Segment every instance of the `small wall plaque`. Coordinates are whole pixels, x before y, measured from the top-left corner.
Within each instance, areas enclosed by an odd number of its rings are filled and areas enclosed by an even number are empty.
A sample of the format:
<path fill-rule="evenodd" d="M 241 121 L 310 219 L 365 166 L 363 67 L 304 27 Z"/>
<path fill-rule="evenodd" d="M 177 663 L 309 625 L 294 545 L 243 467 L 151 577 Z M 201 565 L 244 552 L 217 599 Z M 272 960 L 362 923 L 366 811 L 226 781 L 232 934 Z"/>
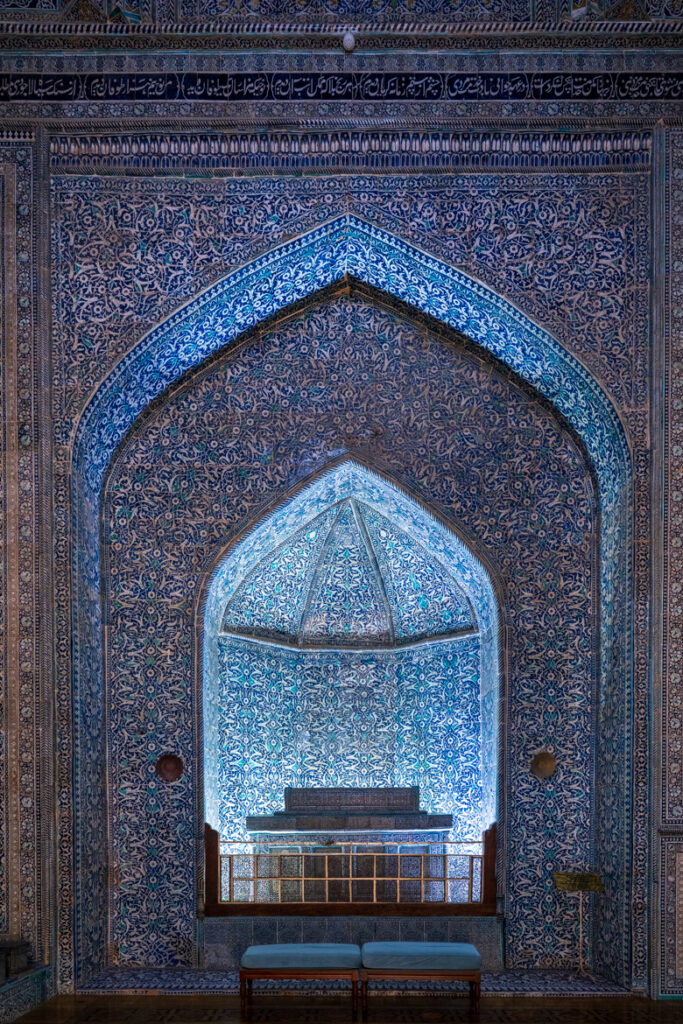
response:
<path fill-rule="evenodd" d="M 587 872 L 553 872 L 554 881 L 557 889 L 562 891 L 597 892 L 604 892 L 604 885 L 599 874 Z"/>

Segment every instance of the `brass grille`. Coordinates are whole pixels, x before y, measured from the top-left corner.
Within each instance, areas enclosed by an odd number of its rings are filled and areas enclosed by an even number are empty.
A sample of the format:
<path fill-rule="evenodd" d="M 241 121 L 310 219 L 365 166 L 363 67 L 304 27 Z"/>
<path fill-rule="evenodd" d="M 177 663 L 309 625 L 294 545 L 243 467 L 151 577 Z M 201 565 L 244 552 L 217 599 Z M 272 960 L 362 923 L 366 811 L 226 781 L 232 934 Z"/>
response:
<path fill-rule="evenodd" d="M 483 898 L 482 871 L 483 852 L 481 843 L 463 843 L 414 844 L 358 844 L 310 845 L 220 844 L 220 901 L 227 904 L 252 903 L 373 903 L 454 904 L 481 903 Z"/>

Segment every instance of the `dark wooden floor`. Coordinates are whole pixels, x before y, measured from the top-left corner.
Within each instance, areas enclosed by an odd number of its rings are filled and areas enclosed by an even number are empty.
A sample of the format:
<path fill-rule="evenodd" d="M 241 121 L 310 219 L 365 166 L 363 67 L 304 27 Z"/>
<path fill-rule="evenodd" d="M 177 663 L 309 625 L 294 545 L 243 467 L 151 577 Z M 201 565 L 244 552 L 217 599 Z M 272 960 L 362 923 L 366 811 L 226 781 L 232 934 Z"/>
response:
<path fill-rule="evenodd" d="M 112 996 L 63 996 L 50 1000 L 20 1019 L 21 1024 L 236 1024 L 240 1021 L 239 1004 L 235 996 Z M 543 998 L 485 997 L 481 1005 L 481 1024 L 670 1024 L 683 1024 L 683 1003 L 617 997 L 589 998 Z M 470 1021 L 467 999 L 436 996 L 373 996 L 370 1001 L 369 1024 L 462 1024 Z M 350 1020 L 349 1000 L 333 997 L 291 995 L 279 996 L 263 994 L 254 997 L 253 1024 L 347 1024 Z"/>

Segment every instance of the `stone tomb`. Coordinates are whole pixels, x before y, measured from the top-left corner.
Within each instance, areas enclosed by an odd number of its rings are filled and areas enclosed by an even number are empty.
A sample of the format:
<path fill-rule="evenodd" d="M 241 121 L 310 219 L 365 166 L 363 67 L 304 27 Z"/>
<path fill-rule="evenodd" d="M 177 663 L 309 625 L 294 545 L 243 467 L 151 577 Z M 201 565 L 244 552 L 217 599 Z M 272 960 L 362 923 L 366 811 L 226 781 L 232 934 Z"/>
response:
<path fill-rule="evenodd" d="M 285 809 L 270 815 L 247 816 L 247 831 L 254 833 L 302 832 L 309 833 L 334 832 L 402 832 L 419 830 L 446 831 L 452 829 L 453 819 L 451 814 L 432 814 L 420 809 L 420 787 L 379 787 L 375 788 L 285 788 Z"/>

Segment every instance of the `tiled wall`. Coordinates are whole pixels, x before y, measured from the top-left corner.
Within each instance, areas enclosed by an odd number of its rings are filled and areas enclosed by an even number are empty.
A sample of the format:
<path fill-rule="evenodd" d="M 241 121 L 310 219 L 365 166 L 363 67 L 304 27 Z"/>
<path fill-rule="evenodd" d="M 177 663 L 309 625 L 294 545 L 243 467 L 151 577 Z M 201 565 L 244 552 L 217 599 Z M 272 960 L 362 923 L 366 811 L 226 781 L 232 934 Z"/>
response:
<path fill-rule="evenodd" d="M 109 757 L 113 869 L 120 880 L 112 899 L 112 934 L 122 962 L 173 963 L 188 961 L 192 952 L 195 898 L 194 861 L 198 762 L 193 714 L 194 618 L 203 577 L 228 543 L 319 468 L 352 452 L 376 466 L 468 539 L 471 547 L 497 569 L 509 633 L 508 782 L 507 940 L 509 961 L 520 964 L 564 963 L 572 954 L 576 937 L 553 888 L 548 849 L 554 866 L 588 864 L 592 835 L 594 645 L 597 641 L 593 579 L 597 529 L 593 488 L 584 453 L 554 414 L 493 363 L 366 293 L 341 293 L 312 303 L 284 324 L 267 327 L 190 378 L 140 422 L 123 446 L 105 486 L 104 527 L 109 715 Z M 553 781 L 542 788 L 528 770 L 533 752 L 543 745 L 556 751 L 561 767 Z M 182 754 L 188 767 L 180 782 L 165 786 L 154 776 L 155 759 L 168 748 Z M 425 748 L 428 757 L 443 758 L 439 742 Z M 264 784 L 273 783 L 273 769 L 261 763 Z"/>
<path fill-rule="evenodd" d="M 14 54 L 5 35 L 1 155 L 3 182 L 3 513 L 9 544 L 0 623 L 8 709 L 2 753 L 16 769 L 3 804 L 2 855 L 10 870 L 0 878 L 2 913 L 53 964 L 65 989 L 106 960 L 107 849 L 102 825 L 106 800 L 99 594 L 98 477 L 134 418 L 177 376 L 269 314 L 349 271 L 462 329 L 532 382 L 575 426 L 592 458 L 603 498 L 602 681 L 598 693 L 598 775 L 595 864 L 609 876 L 597 949 L 600 965 L 643 990 L 654 962 L 668 994 L 680 993 L 679 837 L 676 748 L 678 667 L 677 456 L 680 188 L 679 107 L 680 83 L 662 22 L 631 29 L 614 22 L 602 27 L 578 21 L 554 34 L 489 31 L 486 53 L 452 32 L 446 53 L 410 29 L 393 52 L 342 51 L 340 34 L 330 33 L 331 48 L 306 55 L 293 33 L 290 52 L 272 46 L 272 36 L 224 36 L 224 44 L 245 50 L 212 53 L 190 25 L 177 53 L 145 26 L 138 36 L 118 26 L 65 22 L 58 54 L 49 53 L 42 24 L 23 34 Z M 664 514 L 667 604 L 660 618 L 657 526 Z M 663 817 L 662 847 L 651 857 L 652 775 L 662 771 L 654 797 Z M 10 17 L 50 19 L 54 0 L 4 7 Z M 661 957 L 647 951 L 655 890 L 663 927 Z M 538 0 L 536 16 L 552 19 L 570 10 L 565 0 Z M 177 17 L 176 3 L 142 1 L 143 16 Z M 671 415 L 667 443 L 659 450 L 661 379 Z M 309 234 L 338 217 L 366 219 L 337 233 Z M 228 278 L 213 307 L 193 301 L 201 290 Z M 678 14 L 675 2 L 646 4 L 655 19 Z M 657 657 L 660 625 L 666 641 L 661 705 Z M 661 504 L 655 488 L 664 460 L 669 480 Z M 298 6 L 296 18 L 328 11 L 324 4 Z M 117 33 L 115 56 L 97 51 Z M 140 341 L 170 314 L 171 327 Z M 672 342 L 659 366 L 658 338 Z M 589 20 L 610 3 L 587 4 Z M 247 74 L 260 46 L 257 76 Z M 53 906 L 60 906 L 55 945 Z M 228 4 L 215 17 L 234 16 Z"/>
<path fill-rule="evenodd" d="M 272 814 L 284 807 L 284 787 L 420 786 L 420 806 L 431 813 L 453 814 L 452 840 L 478 839 L 491 822 L 483 820 L 480 701 L 480 643 L 477 636 L 403 651 L 370 653 L 291 651 L 227 639 L 221 642 L 220 675 L 215 704 L 204 713 L 218 715 L 218 798 L 220 831 L 228 840 L 246 839 L 245 815 Z"/>
<path fill-rule="evenodd" d="M 621 619 L 632 585 L 627 558 L 630 500 L 622 429 L 596 383 L 566 351 L 573 348 L 632 418 L 635 450 L 640 452 L 648 361 L 639 347 L 648 337 L 642 325 L 647 295 L 642 291 L 648 248 L 632 242 L 647 235 L 645 179 L 635 172 L 621 180 L 599 172 L 589 176 L 471 176 L 461 179 L 344 179 L 270 179 L 266 181 L 202 182 L 129 180 L 125 190 L 105 180 L 64 179 L 55 184 L 54 335 L 60 357 L 54 388 L 56 438 L 67 439 L 70 421 L 90 393 L 94 377 L 127 351 L 89 407 L 77 437 L 73 489 L 76 537 L 76 705 L 84 709 L 80 742 L 84 751 L 98 739 L 99 643 L 97 493 L 106 463 L 128 425 L 168 383 L 265 316 L 350 272 L 457 326 L 508 363 L 552 400 L 581 434 L 595 466 L 602 496 L 603 644 L 609 651 L 599 709 L 608 727 L 600 731 L 598 758 L 614 766 L 615 776 L 598 791 L 597 865 L 607 874 L 609 896 L 603 905 L 600 954 L 605 968 L 623 978 L 631 948 L 619 906 L 627 897 L 632 823 L 642 836 L 643 813 L 632 816 L 628 802 L 630 703 L 628 633 Z M 97 851 L 101 838 L 101 779 L 79 770 L 81 820 L 79 925 L 82 970 L 92 970 L 103 947 L 97 933 L 104 882 Z M 149 324 L 207 280 L 293 232 L 304 231 L 302 237 L 246 267 L 163 324 L 134 353 L 129 346 Z M 524 305 L 566 342 L 566 349 L 503 300 L 435 258 L 421 255 L 426 249 L 458 262 Z M 349 203 L 390 228 L 393 234 L 348 217 L 306 234 L 306 230 Z M 91 331 L 79 304 L 92 297 L 102 327 Z M 486 227 L 491 209 L 505 210 L 505 232 Z M 305 471 L 314 472 L 325 464 L 313 445 Z M 179 938 L 180 959 L 191 955 L 192 934 Z M 444 482 L 430 469 L 426 501 Z M 162 225 L 153 210 L 163 208 L 178 230 Z M 277 216 L 263 218 L 265 199 L 276 204 Z M 596 274 L 603 282 L 598 305 L 591 283 Z M 242 499 L 243 479 L 237 475 L 238 515 Z M 150 805 L 156 813 L 167 813 L 155 795 Z M 93 223 L 86 234 L 77 227 L 84 216 Z M 171 602 L 182 619 L 185 597 Z M 511 912 L 524 915 L 522 903 L 514 898 Z M 84 762 L 95 768 L 101 761 L 95 753 Z M 530 946 L 517 945 L 523 957 L 533 956 Z M 103 261 L 111 263 L 113 275 L 102 274 Z M 640 594 L 648 576 L 635 577 Z M 226 209 L 240 214 L 225 221 Z M 178 200 L 164 206 L 166 194 Z M 174 237 L 175 255 L 166 246 Z"/>

